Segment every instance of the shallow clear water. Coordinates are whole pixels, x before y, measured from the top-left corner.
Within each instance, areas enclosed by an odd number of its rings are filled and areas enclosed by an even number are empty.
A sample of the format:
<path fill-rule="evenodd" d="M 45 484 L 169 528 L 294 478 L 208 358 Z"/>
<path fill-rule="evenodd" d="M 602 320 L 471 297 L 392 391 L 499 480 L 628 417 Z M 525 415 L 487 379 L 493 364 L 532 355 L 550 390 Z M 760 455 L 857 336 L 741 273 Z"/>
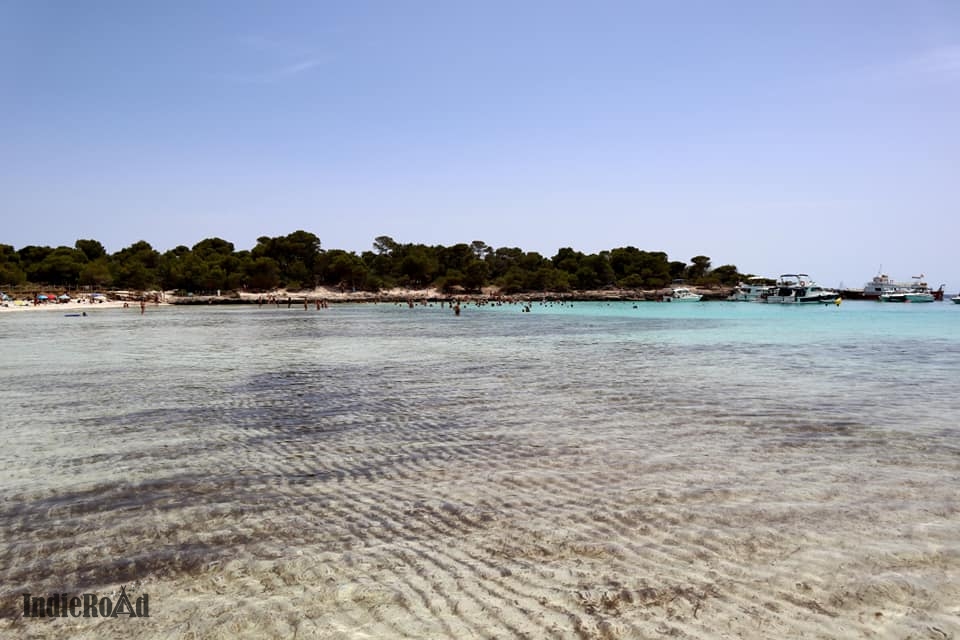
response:
<path fill-rule="evenodd" d="M 787 307 L 737 303 L 577 303 L 475 308 L 467 305 L 459 318 L 440 306 L 343 305 L 324 310 L 242 307 L 190 307 L 95 311 L 80 319 L 46 311 L 0 314 L 0 428 L 2 597 L 9 600 L 23 590 L 73 591 L 137 580 L 197 581 L 231 558 L 280 563 L 332 553 L 349 567 L 351 551 L 376 546 L 402 564 L 409 545 L 424 544 L 418 553 L 433 558 L 430 536 L 467 535 L 489 519 L 514 539 L 569 527 L 576 540 L 624 538 L 603 570 L 616 575 L 624 554 L 669 553 L 644 544 L 640 525 L 605 525 L 604 509 L 624 514 L 637 496 L 664 492 L 665 502 L 689 491 L 717 492 L 729 513 L 750 502 L 816 510 L 836 497 L 837 486 L 863 490 L 873 519 L 895 499 L 891 487 L 940 482 L 957 487 L 960 304 L 896 305 L 845 301 L 842 306 Z M 406 614 L 375 614 L 364 599 L 349 601 L 357 611 L 336 623 L 376 635 L 453 636 L 485 630 L 483 614 L 462 611 L 449 594 L 458 591 L 473 603 L 534 597 L 520 584 L 483 596 L 487 571 L 521 574 L 520 552 L 505 553 L 505 564 L 481 561 L 483 546 L 435 563 L 434 571 L 475 574 L 473 586 L 449 587 L 425 577 L 396 586 Z M 517 613 L 487 620 L 493 632 L 543 627 Z M 536 590 L 563 601 L 572 578 L 540 579 Z M 353 582 L 376 575 L 388 584 L 398 576 L 366 567 L 348 575 Z M 570 603 L 545 607 L 570 628 Z M 909 509 L 941 510 L 949 492 Z M 783 474 L 802 476 L 808 485 L 776 485 Z M 724 532 L 719 511 L 701 529 Z M 426 512 L 441 522 L 424 531 Z M 844 502 L 837 513 L 866 508 Z M 942 550 L 940 537 L 920 546 Z M 944 522 L 957 522 L 951 505 Z M 591 546 L 580 555 L 597 558 Z"/>

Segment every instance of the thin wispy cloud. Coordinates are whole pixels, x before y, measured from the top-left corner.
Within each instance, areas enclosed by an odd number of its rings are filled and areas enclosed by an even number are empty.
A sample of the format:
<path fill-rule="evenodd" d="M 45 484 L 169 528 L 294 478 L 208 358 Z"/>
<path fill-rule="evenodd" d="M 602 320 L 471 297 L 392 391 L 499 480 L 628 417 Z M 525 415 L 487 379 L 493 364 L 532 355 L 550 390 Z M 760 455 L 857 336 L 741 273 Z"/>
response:
<path fill-rule="evenodd" d="M 324 61 L 320 59 L 306 59 L 266 73 L 264 77 L 277 80 L 302 74 L 312 70 L 323 65 Z"/>
<path fill-rule="evenodd" d="M 279 82 L 303 75 L 308 73 L 324 64 L 324 60 L 318 59 L 307 59 L 283 66 L 269 69 L 260 72 L 241 74 L 232 74 L 226 77 L 231 81 L 240 83 L 261 84 L 265 84 Z"/>
<path fill-rule="evenodd" d="M 312 52 L 306 48 L 295 43 L 257 35 L 240 37 L 234 41 L 247 51 L 247 57 L 253 54 L 252 64 L 262 68 L 260 70 L 229 75 L 228 79 L 234 82 L 242 83 L 261 84 L 279 82 L 306 74 L 324 65 L 327 59 Z M 265 61 L 263 65 L 257 64 L 261 60 Z"/>

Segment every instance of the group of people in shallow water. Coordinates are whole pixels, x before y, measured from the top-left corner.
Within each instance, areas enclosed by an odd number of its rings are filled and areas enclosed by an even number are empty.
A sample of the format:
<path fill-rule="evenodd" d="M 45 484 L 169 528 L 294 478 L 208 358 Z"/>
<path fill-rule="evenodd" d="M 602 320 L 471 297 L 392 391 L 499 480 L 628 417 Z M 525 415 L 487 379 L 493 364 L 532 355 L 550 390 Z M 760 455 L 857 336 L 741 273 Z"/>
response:
<path fill-rule="evenodd" d="M 439 302 L 441 308 L 449 307 L 457 317 L 461 315 L 462 306 L 471 304 L 476 307 L 491 306 L 520 305 L 522 312 L 531 312 L 534 303 L 527 299 L 518 299 L 507 297 L 488 298 L 484 297 L 472 298 L 463 299 L 459 298 L 448 298 L 439 300 L 426 298 L 418 299 L 408 298 L 405 303 L 411 310 L 417 306 L 431 307 Z M 256 301 L 258 308 L 272 305 L 279 309 L 284 303 L 289 310 L 295 304 L 302 305 L 304 310 L 308 310 L 312 305 L 317 310 L 328 309 L 330 305 L 329 300 L 322 298 L 313 299 L 306 297 L 295 299 L 289 296 L 284 299 L 278 296 L 259 296 Z M 573 306 L 572 302 L 568 303 L 563 301 L 541 300 L 539 306 Z M 140 313 L 145 313 L 147 303 L 146 299 L 139 299 Z M 404 301 L 392 300 L 395 306 L 403 305 Z M 124 302 L 123 309 L 131 306 L 129 302 Z M 378 304 L 382 300 L 374 300 L 372 304 Z M 160 300 L 154 300 L 158 305 Z"/>
<path fill-rule="evenodd" d="M 536 302 L 528 299 L 518 299 L 509 297 L 487 298 L 469 298 L 465 299 L 457 298 L 439 300 L 439 304 L 442 309 L 447 305 L 459 316 L 461 311 L 461 304 L 466 305 L 471 304 L 476 307 L 491 306 L 520 306 L 520 312 L 530 313 Z M 546 299 L 539 301 L 538 306 L 545 307 L 552 307 L 556 306 L 563 307 L 573 307 L 573 302 Z M 405 302 L 412 310 L 416 305 L 423 306 L 434 306 L 435 302 L 428 299 L 422 299 L 415 302 L 412 298 Z M 394 301 L 396 307 L 404 303 Z"/>
<path fill-rule="evenodd" d="M 431 307 L 438 303 L 441 308 L 449 307 L 457 317 L 461 314 L 462 305 L 471 304 L 476 307 L 489 306 L 520 305 L 522 312 L 531 312 L 533 304 L 530 300 L 522 300 L 506 297 L 501 298 L 450 298 L 437 300 L 424 298 L 418 299 L 409 298 L 405 301 L 395 300 L 391 301 L 396 307 L 405 304 L 412 309 L 418 306 Z M 329 308 L 329 301 L 323 298 L 311 299 L 306 297 L 296 300 L 289 296 L 284 299 L 276 296 L 259 296 L 256 301 L 259 309 L 265 305 L 280 308 L 284 303 L 288 309 L 294 306 L 302 304 L 304 310 L 308 310 L 313 305 L 317 310 Z M 541 306 L 546 305 L 552 306 L 556 304 L 565 307 L 567 303 L 556 301 L 541 301 Z M 378 304 L 381 300 L 374 300 L 372 304 Z"/>
<path fill-rule="evenodd" d="M 275 305 L 278 309 L 281 305 L 281 298 L 274 296 L 269 296 L 265 298 L 261 295 L 257 300 L 258 308 L 262 308 L 264 304 L 268 305 Z M 329 307 L 329 303 L 326 299 L 318 298 L 312 301 L 313 306 L 315 306 L 316 310 L 325 309 Z M 308 310 L 311 305 L 311 299 L 304 297 L 302 301 L 304 310 Z M 285 303 L 288 308 L 292 308 L 293 302 L 293 298 L 287 296 Z"/>

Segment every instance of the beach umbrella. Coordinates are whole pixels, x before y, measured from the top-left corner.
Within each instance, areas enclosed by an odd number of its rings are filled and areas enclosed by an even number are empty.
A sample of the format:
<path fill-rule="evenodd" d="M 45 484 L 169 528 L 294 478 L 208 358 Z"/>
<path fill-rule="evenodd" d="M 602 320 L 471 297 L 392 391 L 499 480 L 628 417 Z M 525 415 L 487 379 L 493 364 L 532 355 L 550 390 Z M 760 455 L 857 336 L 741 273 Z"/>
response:
<path fill-rule="evenodd" d="M 9 300 L 11 299 L 8 295 L 4 293 L 0 293 L 0 299 L 5 300 Z"/>
<path fill-rule="evenodd" d="M 60 300 L 69 300 L 71 299 L 69 295 L 67 294 L 63 294 L 57 298 Z"/>
<path fill-rule="evenodd" d="M 44 294 L 41 294 L 37 296 L 37 299 L 42 300 L 47 300 L 48 298 L 48 296 Z"/>

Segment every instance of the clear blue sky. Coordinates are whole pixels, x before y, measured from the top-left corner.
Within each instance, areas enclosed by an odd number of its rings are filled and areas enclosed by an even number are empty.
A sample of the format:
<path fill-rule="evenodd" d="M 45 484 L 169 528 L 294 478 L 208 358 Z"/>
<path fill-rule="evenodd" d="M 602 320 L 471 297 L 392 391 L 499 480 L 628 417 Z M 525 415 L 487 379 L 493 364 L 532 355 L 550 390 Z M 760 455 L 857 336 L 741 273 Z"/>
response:
<path fill-rule="evenodd" d="M 701 254 L 761 275 L 805 270 L 824 284 L 858 286 L 882 269 L 901 279 L 921 273 L 954 293 L 960 280 L 960 1 L 848 1 L 492 1 L 132 2 L 0 0 L 0 243 L 70 246 L 79 238 L 98 238 L 112 253 L 142 238 L 161 251 L 217 235 L 246 250 L 259 238 L 305 229 L 318 235 L 324 247 L 363 251 L 381 234 L 399 241 L 449 244 L 477 240 L 552 254 L 565 245 L 588 253 L 630 244 L 684 261 Z"/>

